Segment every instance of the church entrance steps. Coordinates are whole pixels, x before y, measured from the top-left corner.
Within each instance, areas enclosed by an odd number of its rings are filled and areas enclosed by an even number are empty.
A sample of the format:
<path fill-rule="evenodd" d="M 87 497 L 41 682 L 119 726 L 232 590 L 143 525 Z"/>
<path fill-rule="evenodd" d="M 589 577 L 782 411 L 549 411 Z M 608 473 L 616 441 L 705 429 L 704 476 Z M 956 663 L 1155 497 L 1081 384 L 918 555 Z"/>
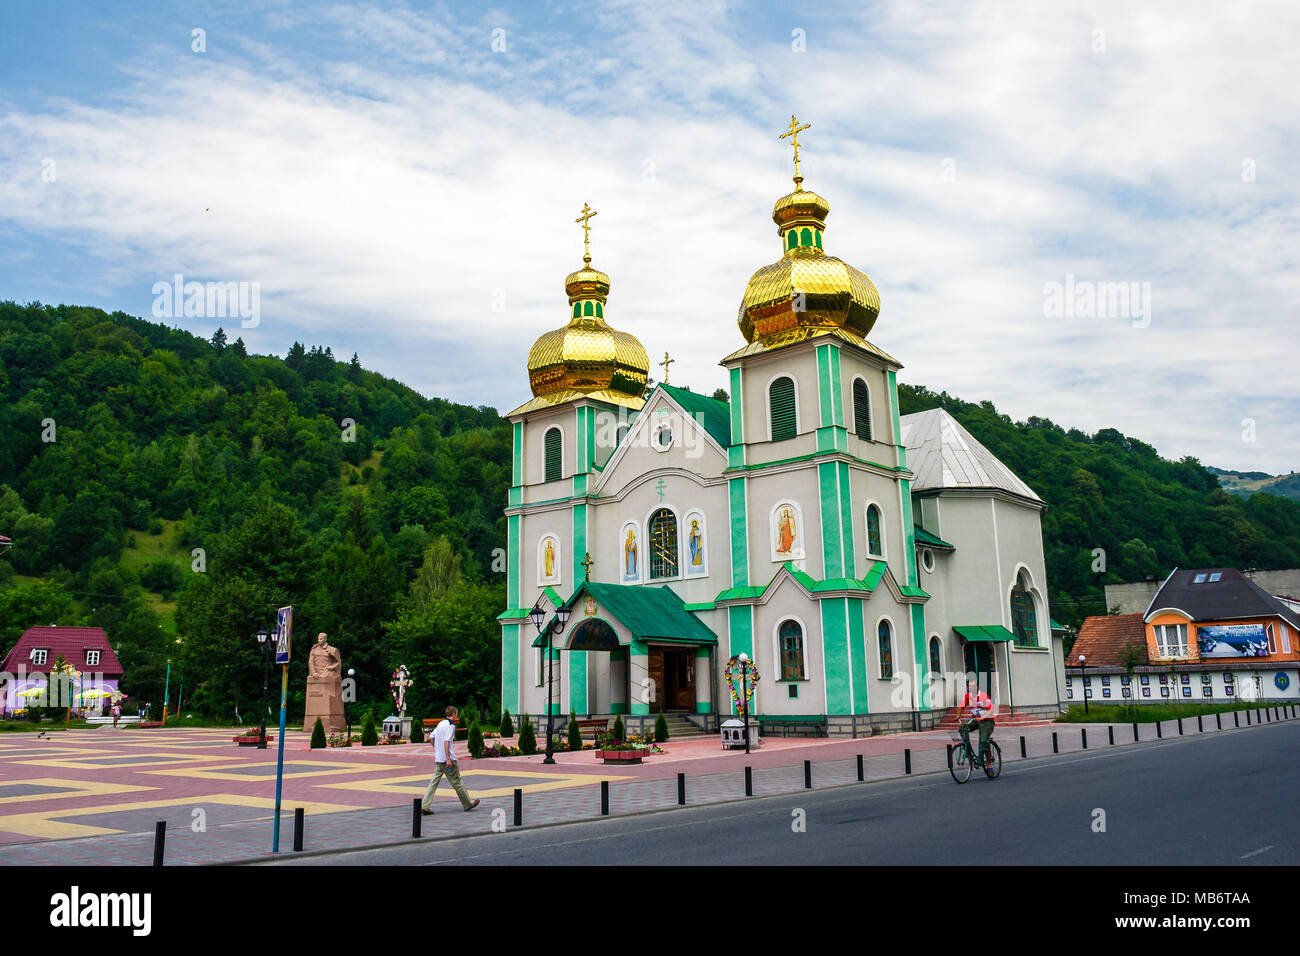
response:
<path fill-rule="evenodd" d="M 1038 714 L 1028 713 L 1018 713 L 1011 709 L 1001 708 L 993 715 L 998 727 L 1020 727 L 1045 726 L 1053 722 L 1045 718 Z M 954 731 L 958 728 L 960 708 L 955 707 L 949 709 L 935 728 L 937 730 Z"/>

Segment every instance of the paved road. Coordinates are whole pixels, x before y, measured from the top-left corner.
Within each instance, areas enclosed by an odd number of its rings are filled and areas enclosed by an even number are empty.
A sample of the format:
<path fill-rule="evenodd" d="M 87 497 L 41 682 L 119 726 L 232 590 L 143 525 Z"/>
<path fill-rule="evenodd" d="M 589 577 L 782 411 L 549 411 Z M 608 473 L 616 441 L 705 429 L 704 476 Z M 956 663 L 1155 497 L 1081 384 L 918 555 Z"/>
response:
<path fill-rule="evenodd" d="M 939 774 L 705 807 L 678 809 L 615 819 L 279 861 L 277 865 L 597 864 L 690 865 L 960 864 L 975 859 L 994 864 L 1175 865 L 1300 865 L 1300 823 L 1295 812 L 1295 794 L 1300 791 L 1300 724 L 1288 722 L 1010 764 L 997 782 L 975 777 L 964 787 Z M 1105 832 L 1093 832 L 1097 809 L 1105 812 Z M 805 832 L 794 831 L 801 815 Z"/>

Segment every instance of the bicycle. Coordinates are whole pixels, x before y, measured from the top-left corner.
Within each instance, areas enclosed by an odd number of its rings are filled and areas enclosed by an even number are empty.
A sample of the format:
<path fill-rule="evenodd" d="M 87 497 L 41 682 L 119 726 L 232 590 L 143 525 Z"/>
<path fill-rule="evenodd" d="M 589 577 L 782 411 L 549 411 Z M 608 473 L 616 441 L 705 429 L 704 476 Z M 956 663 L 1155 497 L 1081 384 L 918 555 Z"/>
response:
<path fill-rule="evenodd" d="M 989 741 L 989 757 L 986 763 L 977 753 L 972 754 L 967 746 L 966 741 L 959 734 L 955 739 L 950 766 L 950 771 L 955 781 L 960 784 L 968 782 L 975 767 L 982 768 L 989 779 L 995 779 L 1001 774 L 1002 762 L 1000 748 L 994 740 Z M 967 740 L 972 728 L 973 719 L 968 718 L 959 722 L 967 729 Z M 975 746 L 978 751 L 978 730 Z"/>

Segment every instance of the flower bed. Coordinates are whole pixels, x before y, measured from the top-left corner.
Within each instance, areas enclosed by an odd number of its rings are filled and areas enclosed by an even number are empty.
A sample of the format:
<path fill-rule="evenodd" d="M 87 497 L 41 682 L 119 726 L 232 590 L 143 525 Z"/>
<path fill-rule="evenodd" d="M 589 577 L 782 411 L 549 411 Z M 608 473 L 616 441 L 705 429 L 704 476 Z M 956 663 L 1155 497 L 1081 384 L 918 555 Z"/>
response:
<path fill-rule="evenodd" d="M 259 734 L 253 734 L 251 735 L 241 735 L 233 737 L 232 740 L 240 746 L 257 746 L 261 743 L 262 739 Z M 274 735 L 268 734 L 265 739 L 268 743 L 274 741 Z"/>
<path fill-rule="evenodd" d="M 640 764 L 645 757 L 666 752 L 654 742 L 652 734 L 648 734 L 643 738 L 635 733 L 624 740 L 615 739 L 611 733 L 599 734 L 594 748 L 596 758 L 606 763 L 625 763 Z"/>

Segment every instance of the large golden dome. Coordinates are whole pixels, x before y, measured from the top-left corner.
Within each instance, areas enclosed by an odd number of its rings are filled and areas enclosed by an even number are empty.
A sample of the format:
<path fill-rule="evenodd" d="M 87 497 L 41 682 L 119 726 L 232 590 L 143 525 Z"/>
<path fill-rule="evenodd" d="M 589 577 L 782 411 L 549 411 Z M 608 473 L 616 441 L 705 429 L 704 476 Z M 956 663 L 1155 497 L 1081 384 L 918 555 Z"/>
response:
<path fill-rule="evenodd" d="M 758 269 L 749 280 L 738 315 L 738 324 L 748 343 L 760 341 L 770 346 L 789 343 L 839 330 L 849 333 L 854 339 L 866 339 L 880 313 L 879 290 L 865 273 L 823 251 L 821 239 L 830 205 L 815 193 L 803 189 L 798 176 L 795 191 L 777 200 L 772 213 L 785 251 L 781 260 Z"/>
<path fill-rule="evenodd" d="M 571 321 L 565 326 L 543 334 L 533 345 L 528 360 L 530 387 L 536 399 L 516 411 L 553 405 L 584 396 L 633 409 L 642 408 L 649 367 L 647 351 L 635 336 L 612 328 L 605 321 L 604 310 L 610 287 L 609 276 L 591 267 L 589 256 L 584 256 L 584 266 L 567 276 L 565 286 L 571 310 Z"/>

